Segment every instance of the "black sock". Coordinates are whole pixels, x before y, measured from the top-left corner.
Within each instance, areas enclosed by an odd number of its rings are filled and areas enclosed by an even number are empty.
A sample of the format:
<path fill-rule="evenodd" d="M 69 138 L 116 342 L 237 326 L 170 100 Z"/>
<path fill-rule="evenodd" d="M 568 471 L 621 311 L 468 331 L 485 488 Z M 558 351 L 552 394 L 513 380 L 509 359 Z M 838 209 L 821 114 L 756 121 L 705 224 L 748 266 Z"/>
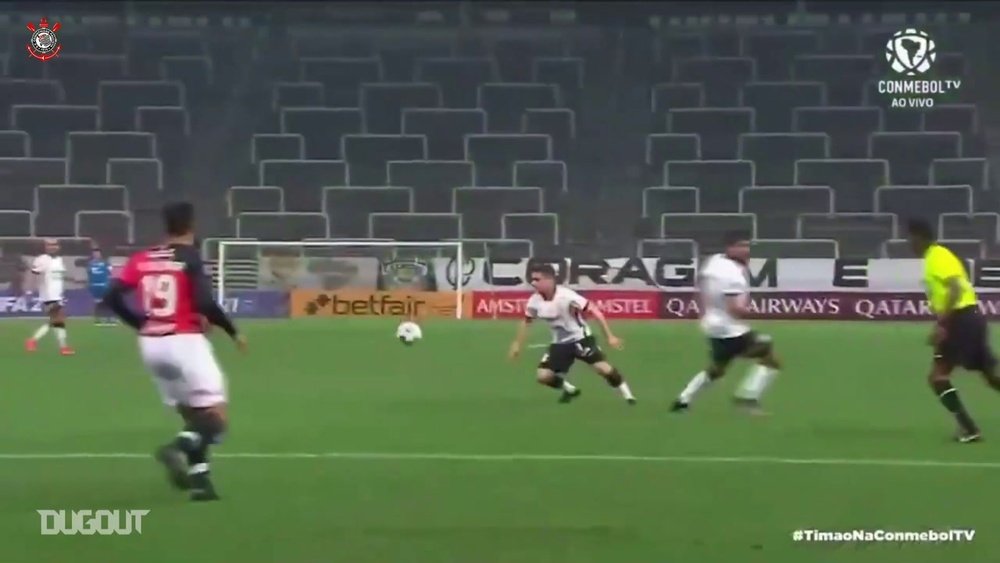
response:
<path fill-rule="evenodd" d="M 186 454 L 189 466 L 193 467 L 197 464 L 203 464 L 207 462 L 208 446 L 208 441 L 204 435 L 194 430 L 186 429 L 179 434 L 175 440 L 175 445 Z"/>
<path fill-rule="evenodd" d="M 555 376 L 549 380 L 545 381 L 544 384 L 552 388 L 561 390 L 563 387 L 564 379 L 559 376 Z"/>
<path fill-rule="evenodd" d="M 978 433 L 978 428 L 973 420 L 966 410 L 960 399 L 958 392 L 953 386 L 950 381 L 944 380 L 935 380 L 932 384 L 932 388 L 938 395 L 939 399 L 944 407 L 955 416 L 956 420 L 964 431 L 971 434 Z"/>
<path fill-rule="evenodd" d="M 617 369 L 618 368 L 613 368 L 611 373 L 606 376 L 606 380 L 611 387 L 616 388 L 620 387 L 624 381 L 623 377 Z"/>

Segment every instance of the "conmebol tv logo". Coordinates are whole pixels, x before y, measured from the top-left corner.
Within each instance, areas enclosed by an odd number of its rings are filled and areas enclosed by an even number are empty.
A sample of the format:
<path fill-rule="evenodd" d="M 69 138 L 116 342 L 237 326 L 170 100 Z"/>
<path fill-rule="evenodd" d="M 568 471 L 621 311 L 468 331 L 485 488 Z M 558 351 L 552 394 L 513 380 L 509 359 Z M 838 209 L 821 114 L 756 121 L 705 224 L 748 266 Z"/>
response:
<path fill-rule="evenodd" d="M 935 61 L 937 56 L 935 42 L 926 32 L 910 28 L 895 33 L 886 45 L 885 56 L 894 71 L 909 76 L 926 73 Z"/>

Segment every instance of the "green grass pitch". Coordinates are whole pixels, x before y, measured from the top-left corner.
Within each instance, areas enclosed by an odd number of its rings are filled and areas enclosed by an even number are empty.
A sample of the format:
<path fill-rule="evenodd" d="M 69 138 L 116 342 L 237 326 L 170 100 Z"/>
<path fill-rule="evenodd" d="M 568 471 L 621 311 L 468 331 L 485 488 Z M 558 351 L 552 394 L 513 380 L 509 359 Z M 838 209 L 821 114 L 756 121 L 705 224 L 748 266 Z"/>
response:
<path fill-rule="evenodd" d="M 543 349 L 529 349 L 517 363 L 504 360 L 514 324 L 488 321 L 427 321 L 422 343 L 409 349 L 393 340 L 395 321 L 385 319 L 244 321 L 252 351 L 241 358 L 219 332 L 212 337 L 231 386 L 231 432 L 213 463 L 222 502 L 196 506 L 168 487 L 149 453 L 178 429 L 174 416 L 163 408 L 138 359 L 134 336 L 122 328 L 97 328 L 80 319 L 68 326 L 77 357 L 59 357 L 50 336 L 32 356 L 21 345 L 38 321 L 5 321 L 2 326 L 0 384 L 0 563 L 253 562 L 309 563 L 754 562 L 768 563 L 996 561 L 1000 548 L 997 520 L 1000 495 L 1000 398 L 971 374 L 956 378 L 964 399 L 984 430 L 986 442 L 961 447 L 948 441 L 954 426 L 924 382 L 931 354 L 922 344 L 930 326 L 913 324 L 770 323 L 757 326 L 773 335 L 787 367 L 766 398 L 774 416 L 753 419 L 731 409 L 729 397 L 745 365 L 705 393 L 686 416 L 667 413 L 670 401 L 705 360 L 705 346 L 694 323 L 616 323 L 627 349 L 609 354 L 631 383 L 641 403 L 632 409 L 582 365 L 571 374 L 585 395 L 572 405 L 558 405 L 556 392 L 534 383 L 534 367 Z M 41 536 L 37 509 L 149 509 L 140 536 Z M 792 543 L 790 533 L 799 528 L 826 530 L 976 528 L 975 541 L 966 544 L 842 545 Z M 546 341 L 544 328 L 534 327 L 532 342 Z M 66 457 L 81 452 L 132 456 Z"/>

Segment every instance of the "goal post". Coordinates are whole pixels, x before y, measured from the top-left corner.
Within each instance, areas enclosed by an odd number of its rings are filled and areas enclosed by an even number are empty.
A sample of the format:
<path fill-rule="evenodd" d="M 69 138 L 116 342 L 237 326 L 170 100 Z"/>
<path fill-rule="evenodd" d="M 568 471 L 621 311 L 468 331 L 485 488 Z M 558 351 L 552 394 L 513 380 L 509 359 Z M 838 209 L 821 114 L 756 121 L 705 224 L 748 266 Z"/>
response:
<path fill-rule="evenodd" d="M 420 308 L 420 296 L 442 303 L 453 298 L 454 318 L 463 319 L 470 314 L 465 305 L 466 293 L 459 273 L 466 259 L 462 241 L 431 241 L 421 242 L 378 239 L 309 239 L 298 241 L 274 241 L 247 239 L 217 239 L 207 243 L 215 245 L 217 298 L 223 305 L 228 298 L 246 290 L 288 291 L 293 308 L 292 316 L 300 316 L 301 311 L 294 309 L 296 301 L 306 295 L 321 295 L 325 303 L 346 295 L 361 300 L 361 295 L 375 303 L 377 295 L 382 301 L 383 310 L 372 315 L 394 316 L 400 308 L 394 298 L 404 299 L 405 316 L 411 312 L 418 316 L 433 307 Z M 450 312 L 451 306 L 435 308 L 435 316 L 442 316 L 441 309 Z M 338 312 L 320 307 L 325 312 L 337 317 Z M 310 314 L 315 314 L 316 306 L 311 305 Z M 385 307 L 387 298 L 393 306 Z"/>

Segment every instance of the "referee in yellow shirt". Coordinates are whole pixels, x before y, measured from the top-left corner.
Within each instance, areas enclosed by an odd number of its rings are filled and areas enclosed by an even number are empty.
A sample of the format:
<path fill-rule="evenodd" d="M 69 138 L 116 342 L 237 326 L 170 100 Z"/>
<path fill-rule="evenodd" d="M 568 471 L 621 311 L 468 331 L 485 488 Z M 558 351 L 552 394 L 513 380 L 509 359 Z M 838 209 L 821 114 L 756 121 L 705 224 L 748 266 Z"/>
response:
<path fill-rule="evenodd" d="M 909 238 L 913 249 L 924 260 L 924 281 L 930 306 L 937 319 L 930 341 L 934 348 L 934 360 L 929 382 L 945 408 L 955 416 L 959 429 L 956 439 L 963 444 L 980 440 L 979 428 L 966 410 L 950 380 L 951 373 L 956 366 L 979 372 L 993 389 L 1000 391 L 1000 382 L 996 374 L 996 360 L 991 348 L 986 320 L 979 310 L 977 296 L 963 264 L 951 251 L 936 242 L 932 228 L 926 221 L 915 220 L 908 223 Z"/>

